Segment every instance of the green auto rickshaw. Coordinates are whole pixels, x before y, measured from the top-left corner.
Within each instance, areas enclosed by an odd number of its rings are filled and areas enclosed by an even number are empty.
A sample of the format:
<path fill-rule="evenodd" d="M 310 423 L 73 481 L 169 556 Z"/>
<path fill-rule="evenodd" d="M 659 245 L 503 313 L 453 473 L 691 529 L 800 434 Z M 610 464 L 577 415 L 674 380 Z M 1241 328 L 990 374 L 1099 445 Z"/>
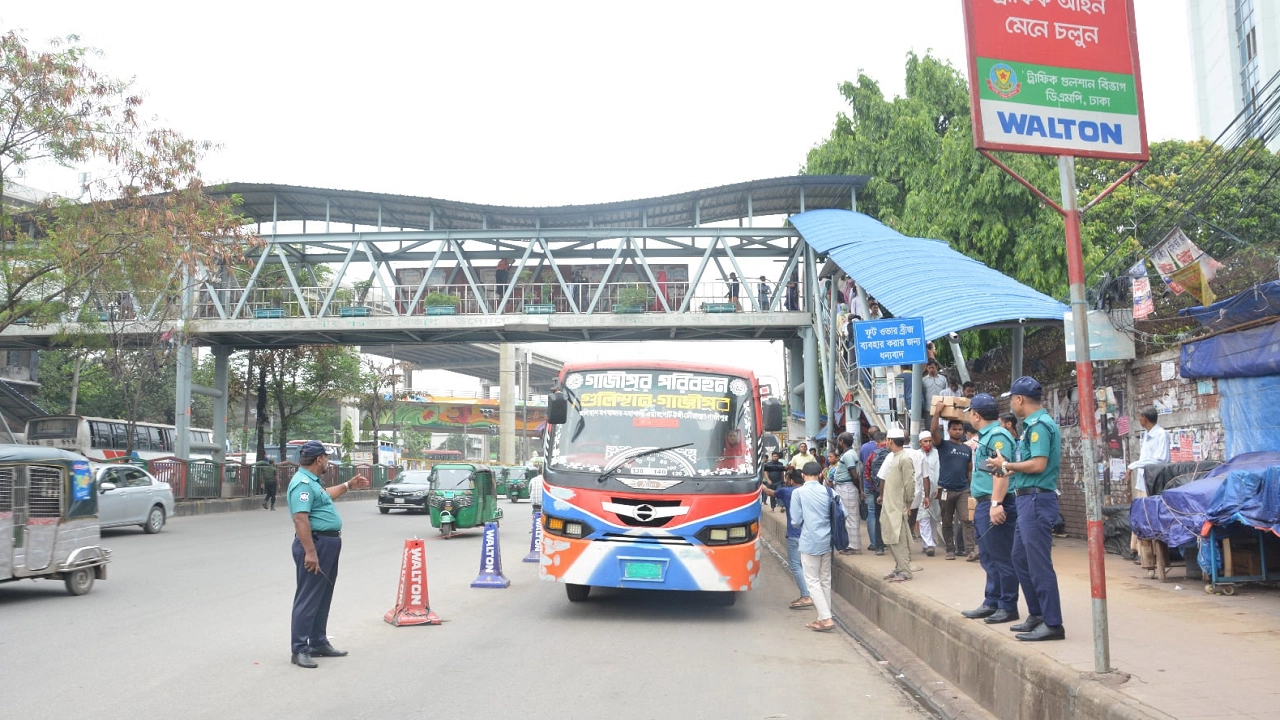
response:
<path fill-rule="evenodd" d="M 489 466 L 467 463 L 438 463 L 431 468 L 427 500 L 432 526 L 447 538 L 459 530 L 483 525 L 487 522 L 498 522 L 503 516 L 502 510 L 497 507 L 497 495 L 494 471 Z"/>
<path fill-rule="evenodd" d="M 496 484 L 496 493 L 499 495 L 505 495 L 507 491 L 506 488 L 510 474 L 511 468 L 507 466 L 491 466 L 493 470 Z"/>
<path fill-rule="evenodd" d="M 515 503 L 522 499 L 530 499 L 530 480 L 537 475 L 537 471 L 531 467 L 521 466 L 511 467 L 507 485 L 507 497 L 511 502 Z"/>

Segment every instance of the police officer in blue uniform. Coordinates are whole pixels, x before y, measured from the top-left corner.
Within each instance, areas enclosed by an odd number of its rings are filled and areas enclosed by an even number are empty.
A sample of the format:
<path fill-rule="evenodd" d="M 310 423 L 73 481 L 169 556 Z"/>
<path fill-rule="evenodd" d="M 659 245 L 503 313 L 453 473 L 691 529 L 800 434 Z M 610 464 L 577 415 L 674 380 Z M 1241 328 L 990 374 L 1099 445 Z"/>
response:
<path fill-rule="evenodd" d="M 341 534 L 342 522 L 332 501 L 350 490 L 370 487 L 370 480 L 362 476 L 326 489 L 319 480 L 329 463 L 326 448 L 320 443 L 311 439 L 300 447 L 300 466 L 290 481 L 287 496 L 296 534 L 292 549 L 296 570 L 296 589 L 292 612 L 291 635 L 291 663 L 304 668 L 317 668 L 314 657 L 340 657 L 349 654 L 332 647 L 327 636 L 327 622 L 336 579 L 342 543 Z"/>
<path fill-rule="evenodd" d="M 998 404 L 990 394 L 980 393 L 971 400 L 972 424 L 978 429 L 978 443 L 975 450 L 971 491 L 975 503 L 974 522 L 980 561 L 986 575 L 983 606 L 962 613 L 966 618 L 982 619 L 990 625 L 1018 620 L 1018 581 L 1011 558 L 1017 514 L 1015 496 L 1008 490 L 1008 477 L 998 473 L 992 462 L 997 453 L 1013 454 L 1015 445 L 1013 437 L 1000 423 Z"/>
<path fill-rule="evenodd" d="M 1011 474 L 1010 487 L 1016 497 L 1017 516 L 1011 559 L 1028 606 L 1028 616 L 1025 622 L 1011 627 L 1020 641 L 1060 640 L 1065 638 L 1057 578 L 1051 559 L 1052 529 L 1059 516 L 1059 505 L 1056 492 L 1061 460 L 1061 435 L 1059 427 L 1042 405 L 1042 386 L 1033 377 L 1025 376 L 1015 380 L 1010 389 L 1012 412 L 1024 421 L 1024 431 L 1019 446 L 1018 462 L 1011 462 L 998 452 L 993 462 L 1003 474 Z M 993 505 L 989 513 L 992 522 L 1003 521 L 1003 513 Z"/>

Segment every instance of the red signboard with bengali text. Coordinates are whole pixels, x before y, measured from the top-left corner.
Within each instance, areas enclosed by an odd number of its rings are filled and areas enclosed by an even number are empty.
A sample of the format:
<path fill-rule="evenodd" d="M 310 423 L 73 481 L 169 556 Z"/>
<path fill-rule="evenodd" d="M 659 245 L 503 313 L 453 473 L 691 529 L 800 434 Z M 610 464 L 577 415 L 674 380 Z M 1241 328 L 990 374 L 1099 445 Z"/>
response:
<path fill-rule="evenodd" d="M 1149 157 L 1132 0 L 963 0 L 966 27 L 975 146 L 980 149 L 1144 161 Z"/>

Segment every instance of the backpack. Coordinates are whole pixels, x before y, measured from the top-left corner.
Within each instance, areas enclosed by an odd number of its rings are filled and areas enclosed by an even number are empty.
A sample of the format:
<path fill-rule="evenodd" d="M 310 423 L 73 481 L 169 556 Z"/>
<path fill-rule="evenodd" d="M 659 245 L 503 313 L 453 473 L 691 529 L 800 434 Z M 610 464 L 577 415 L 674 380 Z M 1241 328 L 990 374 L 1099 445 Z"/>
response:
<path fill-rule="evenodd" d="M 850 548 L 850 540 L 846 523 L 847 515 L 842 503 L 834 494 L 830 488 L 826 488 L 829 499 L 829 517 L 831 528 L 831 540 L 832 548 L 837 551 L 842 551 Z"/>
<path fill-rule="evenodd" d="M 878 476 L 878 472 L 890 453 L 888 446 L 878 448 L 873 455 L 868 467 L 867 477 L 870 485 L 878 487 L 880 483 Z"/>

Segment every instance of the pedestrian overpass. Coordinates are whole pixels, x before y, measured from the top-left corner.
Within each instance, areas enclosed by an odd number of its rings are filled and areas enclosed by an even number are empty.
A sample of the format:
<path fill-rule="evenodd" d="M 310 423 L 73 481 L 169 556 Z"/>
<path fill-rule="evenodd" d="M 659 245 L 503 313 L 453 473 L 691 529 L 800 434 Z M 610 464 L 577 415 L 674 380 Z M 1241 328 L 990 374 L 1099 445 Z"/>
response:
<path fill-rule="evenodd" d="M 784 340 L 789 351 L 788 386 L 792 408 L 805 408 L 808 435 L 818 434 L 819 364 L 829 345 L 821 324 L 823 300 L 816 253 L 784 218 L 813 209 L 856 209 L 857 194 L 868 179 L 862 176 L 797 176 L 749 182 L 648 199 L 553 207 L 511 207 L 396 195 L 267 184 L 232 183 L 208 188 L 212 194 L 241 199 L 241 211 L 263 240 L 243 266 L 210 266 L 188 281 L 179 307 L 127 293 L 85 298 L 63 322 L 47 325 L 13 325 L 0 332 L 0 350 L 53 347 L 79 332 L 101 332 L 108 322 L 112 332 L 146 345 L 162 335 L 178 343 L 178 428 L 187 423 L 192 390 L 214 396 L 215 451 L 225 445 L 229 355 L 234 350 L 325 344 L 349 345 L 424 367 L 460 365 L 459 344 L 479 344 L 463 354 L 499 360 L 497 368 L 482 360 L 470 370 L 501 376 L 504 400 L 513 396 L 510 344 L 540 342 L 757 339 Z M 209 346 L 215 358 L 215 388 L 192 387 L 192 346 Z M 554 361 L 530 363 L 531 383 L 554 377 Z M 739 286 L 737 302 L 731 302 L 730 288 Z"/>

